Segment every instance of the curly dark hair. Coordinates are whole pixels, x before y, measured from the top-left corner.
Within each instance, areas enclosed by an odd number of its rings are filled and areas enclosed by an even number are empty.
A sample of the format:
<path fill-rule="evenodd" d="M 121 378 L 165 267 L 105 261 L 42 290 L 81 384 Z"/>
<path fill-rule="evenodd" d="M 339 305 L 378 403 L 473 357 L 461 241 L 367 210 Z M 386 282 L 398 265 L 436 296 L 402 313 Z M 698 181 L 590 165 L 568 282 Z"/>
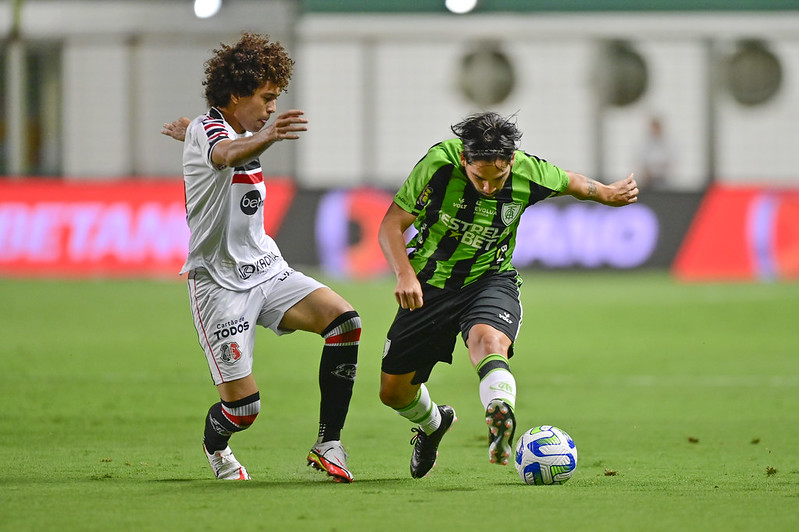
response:
<path fill-rule="evenodd" d="M 269 36 L 244 32 L 237 43 L 231 46 L 220 43 L 222 47 L 213 51 L 213 56 L 204 63 L 206 77 L 203 82 L 206 101 L 210 107 L 224 107 L 230 103 L 231 95 L 246 97 L 254 94 L 256 90 L 269 80 L 285 91 L 291 78 L 294 62 L 280 43 L 270 42 Z"/>
<path fill-rule="evenodd" d="M 464 147 L 463 154 L 466 162 L 470 164 L 474 161 L 488 161 L 493 162 L 497 160 L 509 161 L 517 148 L 517 144 L 522 136 L 515 123 L 515 115 L 504 117 L 494 112 L 485 112 L 471 115 L 451 127 L 454 134 L 462 140 Z"/>

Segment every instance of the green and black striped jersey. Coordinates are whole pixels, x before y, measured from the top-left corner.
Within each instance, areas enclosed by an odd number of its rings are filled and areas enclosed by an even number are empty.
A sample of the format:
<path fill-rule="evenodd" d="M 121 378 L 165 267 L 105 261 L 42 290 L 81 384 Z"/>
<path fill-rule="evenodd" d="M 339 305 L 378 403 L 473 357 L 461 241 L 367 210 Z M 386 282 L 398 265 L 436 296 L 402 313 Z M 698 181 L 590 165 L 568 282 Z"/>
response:
<path fill-rule="evenodd" d="M 487 274 L 514 270 L 511 262 L 521 213 L 532 204 L 562 192 L 568 185 L 568 175 L 560 168 L 522 151 L 516 151 L 511 173 L 504 186 L 493 198 L 481 197 L 470 183 L 460 163 L 460 157 L 463 147 L 461 139 L 451 139 L 433 146 L 417 164 L 394 198 L 394 202 L 406 211 L 417 216 L 414 225 L 418 232 L 408 245 L 411 250 L 409 258 L 419 280 L 439 288 L 458 289 L 477 280 Z"/>

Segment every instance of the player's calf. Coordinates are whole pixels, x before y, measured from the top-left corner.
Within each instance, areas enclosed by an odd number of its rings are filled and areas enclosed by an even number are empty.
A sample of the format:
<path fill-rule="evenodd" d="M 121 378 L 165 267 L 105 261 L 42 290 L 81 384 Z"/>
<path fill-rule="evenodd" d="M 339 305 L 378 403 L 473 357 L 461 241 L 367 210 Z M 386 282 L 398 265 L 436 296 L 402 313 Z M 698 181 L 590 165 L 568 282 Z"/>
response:
<path fill-rule="evenodd" d="M 233 402 L 221 401 L 210 407 L 206 420 L 203 444 L 206 456 L 213 471 L 217 478 L 249 480 L 249 475 L 244 467 L 235 459 L 228 445 L 230 437 L 236 432 L 245 430 L 251 426 L 260 411 L 260 397 L 258 391 L 256 393 L 242 399 Z"/>

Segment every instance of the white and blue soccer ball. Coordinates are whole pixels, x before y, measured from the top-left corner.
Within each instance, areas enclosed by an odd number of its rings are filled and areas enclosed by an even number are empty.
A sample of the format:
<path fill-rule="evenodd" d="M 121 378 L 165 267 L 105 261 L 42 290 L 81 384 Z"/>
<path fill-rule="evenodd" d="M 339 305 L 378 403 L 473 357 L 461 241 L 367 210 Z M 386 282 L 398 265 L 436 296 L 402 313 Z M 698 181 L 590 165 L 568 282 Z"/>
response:
<path fill-rule="evenodd" d="M 521 435 L 518 440 L 516 445 L 515 466 L 522 480 L 528 484 L 542 485 L 563 484 L 572 476 L 577 464 L 577 450 L 573 439 L 564 431 L 556 427 L 545 425 L 540 425 L 532 428 Z"/>

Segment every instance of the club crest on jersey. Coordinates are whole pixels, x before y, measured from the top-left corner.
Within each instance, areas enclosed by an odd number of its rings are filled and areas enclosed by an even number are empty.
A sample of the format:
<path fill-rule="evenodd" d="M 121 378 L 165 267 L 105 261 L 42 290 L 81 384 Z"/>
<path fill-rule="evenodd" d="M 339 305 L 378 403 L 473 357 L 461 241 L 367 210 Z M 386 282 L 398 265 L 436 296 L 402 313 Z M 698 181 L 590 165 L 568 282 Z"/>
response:
<path fill-rule="evenodd" d="M 237 361 L 241 358 L 242 354 L 239 348 L 238 343 L 234 342 L 226 343 L 221 345 L 221 352 L 220 357 L 222 361 L 226 363 L 231 364 Z"/>
<path fill-rule="evenodd" d="M 501 219 L 503 223 L 507 226 L 509 226 L 516 221 L 522 211 L 522 207 L 521 203 L 515 202 L 510 202 L 502 205 L 501 212 Z"/>

